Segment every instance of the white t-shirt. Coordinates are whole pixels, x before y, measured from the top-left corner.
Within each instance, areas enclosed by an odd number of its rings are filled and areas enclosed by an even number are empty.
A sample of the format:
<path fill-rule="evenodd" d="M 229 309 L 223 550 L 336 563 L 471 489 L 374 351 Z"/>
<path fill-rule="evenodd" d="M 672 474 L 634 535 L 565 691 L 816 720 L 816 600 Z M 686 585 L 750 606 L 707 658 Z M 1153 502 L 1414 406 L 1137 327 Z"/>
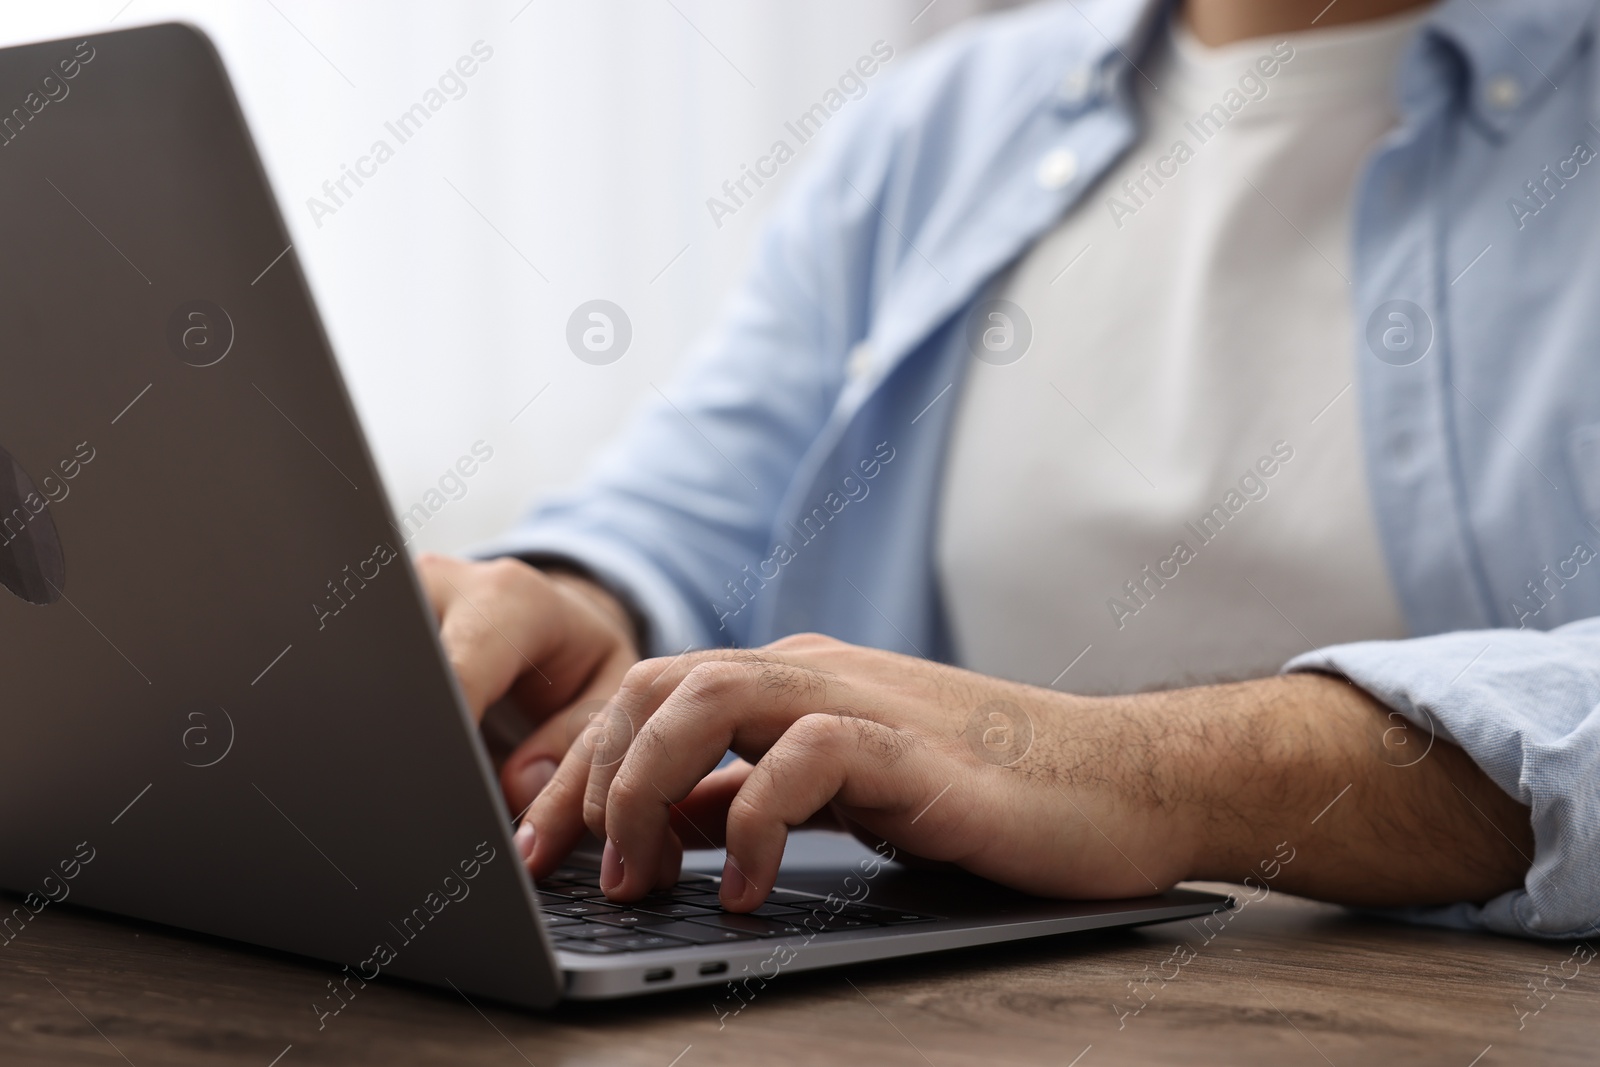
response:
<path fill-rule="evenodd" d="M 1330 643 L 1406 635 L 1372 519 L 1358 421 L 1348 247 L 1354 186 L 1369 150 L 1397 122 L 1393 91 L 1399 54 L 1423 16 L 1416 12 L 1380 21 L 1206 48 L 1176 25 L 1137 76 L 1147 128 L 1141 141 L 1082 202 L 1020 260 L 990 295 L 1003 302 L 960 395 L 939 517 L 937 563 L 959 662 L 978 671 L 1076 692 L 1126 692 L 1270 674 L 1292 655 Z"/>

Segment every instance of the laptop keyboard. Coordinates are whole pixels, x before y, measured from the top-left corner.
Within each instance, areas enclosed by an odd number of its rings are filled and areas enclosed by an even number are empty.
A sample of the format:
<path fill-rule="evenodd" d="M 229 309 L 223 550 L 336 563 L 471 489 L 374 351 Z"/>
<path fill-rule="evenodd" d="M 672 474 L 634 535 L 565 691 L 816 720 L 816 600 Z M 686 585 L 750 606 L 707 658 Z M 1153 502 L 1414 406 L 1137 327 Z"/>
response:
<path fill-rule="evenodd" d="M 675 885 L 626 906 L 608 901 L 599 887 L 599 870 L 565 866 L 537 885 L 543 919 L 557 949 L 574 953 L 600 955 L 772 938 L 825 935 L 831 933 L 900 926 L 934 921 L 939 917 L 850 902 L 834 913 L 818 896 L 775 888 L 766 902 L 749 914 L 724 911 L 718 899 L 719 880 L 707 875 L 687 874 Z"/>

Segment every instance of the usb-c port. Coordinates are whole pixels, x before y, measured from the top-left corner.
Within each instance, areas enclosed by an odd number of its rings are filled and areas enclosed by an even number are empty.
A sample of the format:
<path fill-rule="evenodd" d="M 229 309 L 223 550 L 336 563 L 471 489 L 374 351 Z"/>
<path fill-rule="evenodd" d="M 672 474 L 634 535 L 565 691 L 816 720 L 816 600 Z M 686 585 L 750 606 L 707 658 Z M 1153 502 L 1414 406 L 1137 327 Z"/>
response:
<path fill-rule="evenodd" d="M 648 983 L 662 982 L 671 980 L 674 975 L 674 969 L 670 968 L 661 968 L 650 970 L 645 972 L 644 977 L 644 981 Z"/>
<path fill-rule="evenodd" d="M 699 966 L 699 974 L 703 976 L 726 973 L 728 969 L 728 964 L 724 961 L 718 961 L 718 962 L 704 963 Z"/>

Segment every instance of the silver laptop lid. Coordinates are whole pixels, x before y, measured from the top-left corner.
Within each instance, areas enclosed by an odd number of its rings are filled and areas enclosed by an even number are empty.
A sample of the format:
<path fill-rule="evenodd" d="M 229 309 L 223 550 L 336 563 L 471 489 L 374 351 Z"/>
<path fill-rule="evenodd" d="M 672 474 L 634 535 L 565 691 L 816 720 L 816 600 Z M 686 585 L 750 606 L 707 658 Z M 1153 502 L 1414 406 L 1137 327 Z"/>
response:
<path fill-rule="evenodd" d="M 560 983 L 485 755 L 457 692 L 303 278 L 220 61 L 204 35 L 185 25 L 163 25 L 0 50 L 0 320 L 5 330 L 0 439 L 0 676 L 6 680 L 0 765 L 0 886 L 31 896 L 0 923 L 0 944 L 27 935 L 33 913 L 64 900 L 321 958 L 336 989 L 315 981 L 305 995 L 332 1012 L 362 979 L 397 974 L 531 1006 L 556 1000 Z"/>

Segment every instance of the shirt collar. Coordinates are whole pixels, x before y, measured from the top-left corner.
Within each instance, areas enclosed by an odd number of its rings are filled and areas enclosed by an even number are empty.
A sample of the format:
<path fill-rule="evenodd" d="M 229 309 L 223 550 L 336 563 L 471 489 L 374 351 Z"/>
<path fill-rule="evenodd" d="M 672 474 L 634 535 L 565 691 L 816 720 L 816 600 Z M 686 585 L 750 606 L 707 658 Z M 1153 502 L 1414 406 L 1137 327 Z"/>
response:
<path fill-rule="evenodd" d="M 1081 110 L 1104 101 L 1112 95 L 1119 79 L 1125 79 L 1143 54 L 1151 33 L 1182 0 L 1062 0 L 1063 18 L 1078 23 L 1084 31 L 1073 38 L 1081 45 L 1076 54 L 1066 57 L 1066 72 L 1057 90 L 1055 102 L 1059 108 L 1069 111 Z"/>
<path fill-rule="evenodd" d="M 1442 0 L 1424 21 L 1415 43 L 1402 60 L 1400 90 L 1402 110 L 1414 115 L 1456 88 L 1450 62 L 1437 53 L 1440 42 L 1464 64 L 1469 107 L 1487 127 L 1503 133 L 1562 83 L 1561 75 L 1587 33 L 1600 0 Z M 1082 109 L 1109 96 L 1118 77 L 1127 77 L 1154 29 L 1173 14 L 1181 0 L 1063 0 L 1063 17 L 1083 23 L 1082 51 L 1068 58 L 1065 75 L 1056 93 L 1056 104 L 1066 110 Z"/>
<path fill-rule="evenodd" d="M 1506 132 L 1524 115 L 1563 84 L 1562 76 L 1579 45 L 1590 31 L 1598 0 L 1445 0 L 1426 18 L 1415 44 L 1402 60 L 1400 90 L 1402 109 L 1412 115 L 1453 87 L 1452 79 L 1436 50 L 1439 42 L 1453 50 L 1463 68 L 1467 108 L 1485 125 L 1498 133 Z"/>

